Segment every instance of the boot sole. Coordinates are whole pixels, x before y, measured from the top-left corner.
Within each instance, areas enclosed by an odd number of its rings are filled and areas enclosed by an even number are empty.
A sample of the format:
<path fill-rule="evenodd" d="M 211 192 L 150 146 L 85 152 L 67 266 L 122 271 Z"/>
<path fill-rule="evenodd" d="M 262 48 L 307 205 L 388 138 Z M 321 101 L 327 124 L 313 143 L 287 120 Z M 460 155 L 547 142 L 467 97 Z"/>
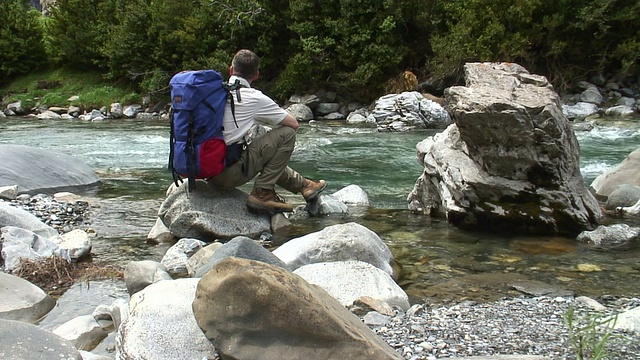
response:
<path fill-rule="evenodd" d="M 315 200 L 326 187 L 326 183 L 325 183 L 322 188 L 318 189 L 313 192 L 307 197 L 305 199 L 306 203 L 307 202 Z"/>
<path fill-rule="evenodd" d="M 287 209 L 271 207 L 268 206 L 251 203 L 247 203 L 246 206 L 251 210 L 258 212 L 280 213 L 287 212 L 291 212 L 294 210 L 292 209 Z"/>

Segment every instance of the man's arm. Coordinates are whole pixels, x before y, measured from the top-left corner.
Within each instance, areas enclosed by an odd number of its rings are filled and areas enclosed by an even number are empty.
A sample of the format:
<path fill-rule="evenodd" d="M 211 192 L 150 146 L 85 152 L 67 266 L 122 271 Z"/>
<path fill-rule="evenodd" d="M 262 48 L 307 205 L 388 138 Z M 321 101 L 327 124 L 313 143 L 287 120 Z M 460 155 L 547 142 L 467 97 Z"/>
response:
<path fill-rule="evenodd" d="M 295 130 L 297 130 L 299 126 L 299 124 L 295 118 L 291 114 L 287 114 L 283 120 L 279 123 L 279 125 L 286 126 L 293 128 Z"/>

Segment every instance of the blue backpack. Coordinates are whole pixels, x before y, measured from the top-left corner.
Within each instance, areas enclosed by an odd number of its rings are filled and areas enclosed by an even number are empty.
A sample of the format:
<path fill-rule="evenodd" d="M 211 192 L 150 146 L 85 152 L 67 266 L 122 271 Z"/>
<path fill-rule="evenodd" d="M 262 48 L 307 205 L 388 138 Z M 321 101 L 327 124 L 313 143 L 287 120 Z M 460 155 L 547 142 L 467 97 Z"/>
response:
<path fill-rule="evenodd" d="M 201 70 L 197 71 L 184 71 L 174 75 L 170 81 L 171 93 L 171 124 L 169 166 L 176 186 L 183 176 L 189 179 L 189 191 L 195 190 L 195 179 L 206 179 L 217 175 L 223 171 L 225 167 L 226 146 L 223 136 L 223 120 L 225 107 L 229 98 L 231 99 L 232 114 L 234 112 L 233 101 L 230 91 L 235 90 L 239 101 L 239 82 L 230 85 L 225 82 L 219 72 L 212 70 Z"/>

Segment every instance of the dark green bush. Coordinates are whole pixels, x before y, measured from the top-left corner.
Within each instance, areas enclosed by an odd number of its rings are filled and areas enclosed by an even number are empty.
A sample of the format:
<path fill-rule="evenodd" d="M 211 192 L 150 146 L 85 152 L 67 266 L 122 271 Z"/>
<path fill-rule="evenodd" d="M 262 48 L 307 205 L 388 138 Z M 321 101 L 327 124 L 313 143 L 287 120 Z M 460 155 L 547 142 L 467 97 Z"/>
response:
<path fill-rule="evenodd" d="M 134 84 L 142 91 L 153 94 L 166 94 L 169 77 L 178 71 L 187 69 L 214 68 L 226 74 L 232 56 L 240 48 L 251 48 L 262 58 L 261 79 L 256 85 L 281 100 L 296 92 L 325 88 L 369 101 L 383 94 L 386 82 L 405 70 L 412 70 L 421 82 L 428 77 L 439 79 L 460 73 L 463 63 L 471 61 L 505 61 L 518 62 L 533 72 L 547 75 L 555 85 L 566 86 L 600 71 L 608 75 L 638 75 L 640 53 L 640 1 L 616 0 L 408 0 L 295 0 L 197 0 L 185 1 L 163 0 L 58 0 L 49 17 L 43 21 L 48 52 L 56 63 L 75 69 L 101 68 L 109 79 Z M 1 74 L 6 75 L 23 73 L 37 66 L 44 57 L 36 13 L 24 11 L 26 2 L 19 0 L 5 0 L 0 3 L 0 10 L 7 20 L 0 25 Z"/>
<path fill-rule="evenodd" d="M 296 35 L 291 42 L 295 54 L 285 68 L 286 77 L 281 77 L 278 83 L 278 91 L 282 93 L 293 92 L 295 84 L 305 84 L 313 86 L 329 85 L 350 93 L 370 95 L 380 91 L 390 75 L 402 71 L 407 58 L 411 51 L 403 39 L 407 24 L 403 15 L 412 4 L 408 2 L 388 0 L 384 1 L 368 0 L 330 0 L 319 2 L 311 0 L 290 2 L 291 19 L 290 28 Z"/>
<path fill-rule="evenodd" d="M 36 69 L 46 62 L 46 56 L 43 41 L 43 32 L 39 22 L 40 13 L 36 10 L 29 7 L 28 1 L 22 0 L 2 0 L 0 3 L 0 37 L 0 79 L 0 83 L 13 76 L 27 73 Z"/>
<path fill-rule="evenodd" d="M 506 61 L 517 62 L 531 70 L 549 76 L 553 83 L 561 87 L 570 86 L 574 79 L 582 80 L 591 74 L 599 72 L 616 72 L 629 73 L 636 72 L 640 55 L 640 2 L 619 0 L 506 0 L 502 1 L 486 0 L 447 0 L 439 2 L 437 12 L 441 17 L 431 38 L 433 54 L 427 66 L 442 77 L 460 70 L 461 66 L 467 61 Z"/>
<path fill-rule="evenodd" d="M 109 19 L 112 9 L 108 0 L 56 0 L 55 4 L 49 8 L 49 17 L 45 20 L 46 40 L 47 50 L 52 60 L 61 65 L 79 69 L 91 68 L 104 63 L 101 53 L 101 49 L 104 45 L 109 27 Z"/>

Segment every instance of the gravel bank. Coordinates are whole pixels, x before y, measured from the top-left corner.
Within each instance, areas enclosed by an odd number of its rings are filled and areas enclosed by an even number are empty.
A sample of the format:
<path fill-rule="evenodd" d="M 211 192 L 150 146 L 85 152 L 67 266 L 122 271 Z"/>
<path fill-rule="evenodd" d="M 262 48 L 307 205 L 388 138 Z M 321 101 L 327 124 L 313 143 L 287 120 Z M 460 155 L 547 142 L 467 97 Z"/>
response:
<path fill-rule="evenodd" d="M 20 208 L 34 215 L 44 223 L 62 233 L 69 232 L 86 224 L 90 208 L 89 202 L 78 200 L 62 201 L 58 201 L 49 195 L 41 194 L 30 196 L 25 194 L 18 196 L 18 198 L 9 202 L 13 206 Z"/>
<path fill-rule="evenodd" d="M 590 316 L 607 317 L 640 306 L 640 299 L 617 299 L 609 298 L 599 299 L 607 308 L 599 311 L 574 298 L 559 298 L 537 297 L 507 299 L 490 303 L 463 302 L 455 305 L 430 307 L 426 305 L 415 305 L 405 313 L 400 313 L 393 317 L 388 317 L 375 313 L 369 313 L 363 319 L 375 332 L 405 358 L 414 360 L 459 357 L 507 355 L 539 355 L 549 359 L 576 359 L 576 353 L 571 344 L 571 335 L 565 321 L 565 315 L 570 306 L 575 310 L 575 318 L 580 326 L 586 325 Z M 614 331 L 607 343 L 607 359 L 640 359 L 640 335 L 629 332 Z M 597 338 L 600 339 L 604 332 L 600 331 Z"/>

